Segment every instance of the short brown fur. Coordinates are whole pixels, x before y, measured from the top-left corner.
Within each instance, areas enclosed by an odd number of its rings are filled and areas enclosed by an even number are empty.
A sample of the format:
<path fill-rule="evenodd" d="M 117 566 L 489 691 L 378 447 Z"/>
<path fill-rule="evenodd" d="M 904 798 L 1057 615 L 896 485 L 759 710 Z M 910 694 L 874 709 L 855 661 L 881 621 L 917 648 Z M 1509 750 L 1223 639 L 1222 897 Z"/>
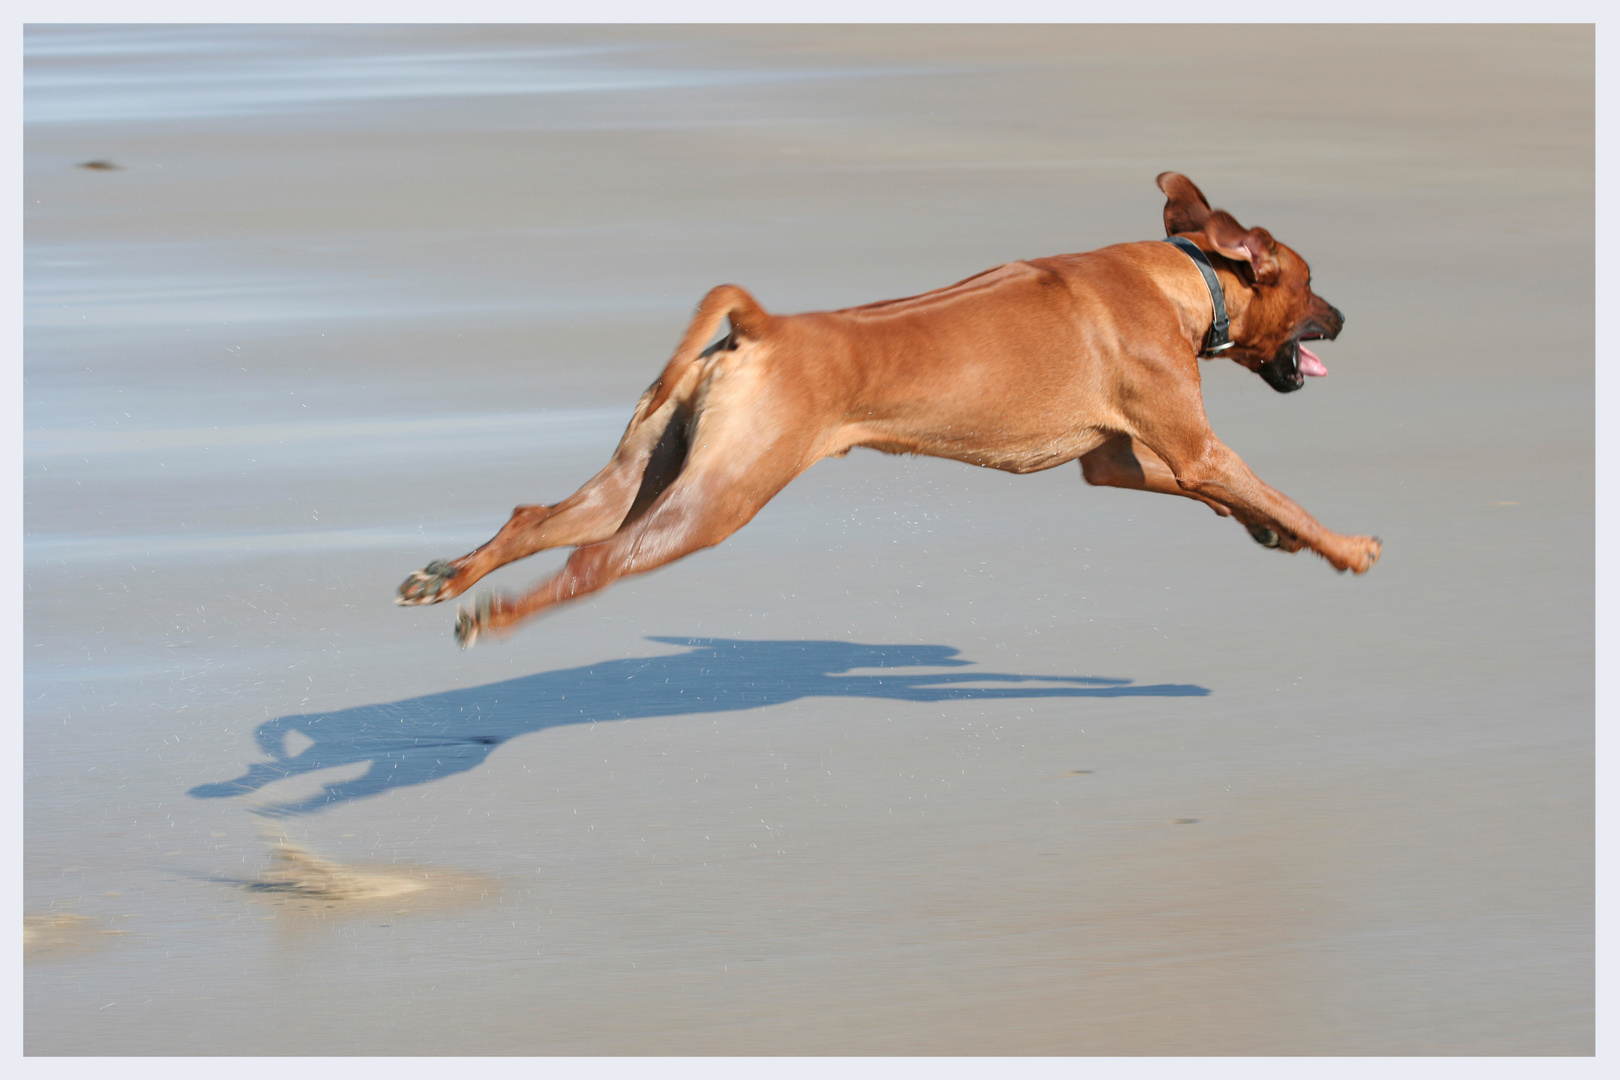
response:
<path fill-rule="evenodd" d="M 726 284 L 709 291 L 664 373 L 642 397 L 611 463 L 572 496 L 552 506 L 521 506 L 493 539 L 468 555 L 415 572 L 399 589 L 398 603 L 423 604 L 454 598 L 497 567 L 550 547 L 576 547 L 563 569 L 522 597 L 485 596 L 458 616 L 457 637 L 464 646 L 548 608 L 719 542 L 746 523 L 786 484 L 817 461 L 858 447 L 943 457 L 1022 474 L 1079 459 L 1087 482 L 1191 497 L 1242 523 L 1259 542 L 1288 551 L 1310 548 L 1338 569 L 1364 573 L 1381 554 L 1377 538 L 1336 534 L 1259 479 L 1213 434 L 1202 407 L 1198 358 L 1214 312 L 1210 295 L 1191 258 L 1171 244 L 1149 241 L 1007 264 L 927 294 L 831 312 L 770 316 L 743 289 Z M 1226 297 L 1234 346 L 1226 355 L 1261 374 L 1292 357 L 1301 337 L 1336 337 L 1343 316 L 1311 291 L 1306 262 L 1262 229 L 1245 229 L 1178 173 L 1160 175 L 1166 231 L 1185 236 L 1210 255 Z M 729 320 L 728 335 L 706 345 Z"/>

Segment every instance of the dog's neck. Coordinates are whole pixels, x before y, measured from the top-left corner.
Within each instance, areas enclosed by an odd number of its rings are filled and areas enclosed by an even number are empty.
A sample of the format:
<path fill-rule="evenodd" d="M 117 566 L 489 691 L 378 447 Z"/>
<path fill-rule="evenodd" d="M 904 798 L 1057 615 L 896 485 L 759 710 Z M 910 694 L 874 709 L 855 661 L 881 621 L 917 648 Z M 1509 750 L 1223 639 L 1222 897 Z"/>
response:
<path fill-rule="evenodd" d="M 1247 267 L 1217 253 L 1206 252 L 1210 257 L 1213 269 L 1222 291 L 1229 321 L 1228 336 L 1234 345 L 1244 344 L 1255 330 L 1254 320 L 1258 317 L 1263 322 L 1263 316 L 1258 316 L 1253 309 L 1256 293 L 1252 277 L 1245 273 Z"/>
<path fill-rule="evenodd" d="M 1216 265 L 1215 273 L 1223 292 L 1229 323 L 1228 336 L 1232 343 L 1237 343 L 1247 328 L 1250 303 L 1254 296 L 1253 288 L 1242 276 L 1225 266 Z"/>
<path fill-rule="evenodd" d="M 1227 286 L 1217 273 L 1208 254 L 1187 237 L 1173 235 L 1166 238 L 1166 242 L 1171 244 L 1187 255 L 1197 268 L 1207 288 L 1212 304 L 1212 322 L 1199 344 L 1199 355 L 1203 357 L 1217 356 L 1232 346 L 1231 323 L 1226 296 Z"/>

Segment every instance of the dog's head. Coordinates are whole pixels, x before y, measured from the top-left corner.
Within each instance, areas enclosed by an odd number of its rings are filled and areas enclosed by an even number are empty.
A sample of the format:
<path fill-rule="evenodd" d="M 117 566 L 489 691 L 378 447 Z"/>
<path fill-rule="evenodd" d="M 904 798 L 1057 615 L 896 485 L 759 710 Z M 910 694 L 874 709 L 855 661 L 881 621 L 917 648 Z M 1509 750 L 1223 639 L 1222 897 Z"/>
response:
<path fill-rule="evenodd" d="M 1261 228 L 1245 229 L 1225 210 L 1212 210 L 1199 188 L 1180 173 L 1165 172 L 1156 179 L 1167 200 L 1163 215 L 1167 235 L 1186 235 L 1211 257 L 1211 262 L 1234 273 L 1244 286 L 1242 296 L 1226 296 L 1232 319 L 1232 347 L 1224 354 L 1258 374 L 1279 393 L 1300 389 L 1306 375 L 1321 376 L 1328 372 L 1319 358 L 1301 343 L 1305 341 L 1336 338 L 1345 320 L 1341 312 L 1311 291 L 1311 270 L 1302 258 Z"/>

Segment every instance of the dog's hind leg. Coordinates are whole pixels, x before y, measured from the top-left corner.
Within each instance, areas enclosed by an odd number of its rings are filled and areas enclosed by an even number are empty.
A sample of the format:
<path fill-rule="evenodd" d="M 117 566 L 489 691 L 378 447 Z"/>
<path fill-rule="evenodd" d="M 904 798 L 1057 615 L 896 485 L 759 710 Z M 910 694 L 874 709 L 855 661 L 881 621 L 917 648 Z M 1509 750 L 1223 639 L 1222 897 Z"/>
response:
<path fill-rule="evenodd" d="M 409 576 L 399 589 L 396 602 L 403 605 L 431 604 L 454 597 L 500 566 L 549 548 L 593 543 L 610 537 L 637 508 L 657 497 L 679 471 L 686 453 L 686 426 L 690 415 L 674 400 L 668 400 L 653 415 L 643 416 L 639 407 L 611 462 L 575 493 L 557 504 L 520 506 L 492 539 L 468 554 L 452 561 L 436 561 Z M 653 392 L 649 391 L 640 404 L 645 407 Z"/>
<path fill-rule="evenodd" d="M 562 570 L 520 598 L 482 594 L 473 608 L 459 612 L 455 633 L 460 644 L 468 648 L 483 632 L 502 631 L 554 605 L 593 593 L 623 576 L 649 571 L 700 549 L 718 544 L 749 521 L 779 490 L 822 456 L 823 432 L 783 430 L 788 426 L 743 409 L 732 423 L 713 422 L 713 412 L 702 415 L 692 434 L 692 450 L 683 470 L 643 514 L 628 521 L 608 539 L 576 548 Z M 769 433 L 770 443 L 761 446 L 760 433 Z"/>
<path fill-rule="evenodd" d="M 575 494 L 555 505 L 519 506 L 495 537 L 474 551 L 452 561 L 436 561 L 410 575 L 399 588 L 396 602 L 402 605 L 427 605 L 458 596 L 482 577 L 508 563 L 548 548 L 591 544 L 605 539 L 649 507 L 680 471 L 686 455 L 686 429 L 691 416 L 690 401 L 713 355 L 759 332 L 769 318 L 745 290 L 725 284 L 708 292 L 660 378 L 643 396 L 611 462 Z M 705 347 L 724 320 L 732 323 L 728 339 Z"/>

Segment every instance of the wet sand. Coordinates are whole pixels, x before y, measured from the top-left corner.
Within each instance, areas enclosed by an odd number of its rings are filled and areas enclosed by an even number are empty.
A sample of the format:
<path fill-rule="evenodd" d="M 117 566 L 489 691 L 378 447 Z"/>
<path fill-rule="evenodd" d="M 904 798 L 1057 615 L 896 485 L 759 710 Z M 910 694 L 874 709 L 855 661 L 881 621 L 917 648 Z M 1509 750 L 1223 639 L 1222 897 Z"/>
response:
<path fill-rule="evenodd" d="M 1593 1052 L 1593 50 L 1589 28 L 177 28 L 32 30 L 26 41 L 25 833 L 26 1051 L 31 1054 L 1589 1054 Z M 396 609 L 392 591 L 410 570 L 482 543 L 515 505 L 563 497 L 598 469 L 708 286 L 735 280 L 773 311 L 812 310 L 917 293 L 1010 260 L 1159 236 L 1163 169 L 1187 172 L 1217 204 L 1302 251 L 1347 328 L 1319 350 L 1332 374 L 1284 397 L 1228 362 L 1205 364 L 1205 402 L 1216 431 L 1262 476 L 1337 530 L 1381 535 L 1385 557 L 1364 579 L 1268 550 L 1193 502 L 1084 486 L 1074 465 L 1025 478 L 862 451 L 815 467 L 728 542 L 462 654 L 452 645 L 452 608 Z M 1203 60 L 1225 48 L 1286 57 L 1312 74 L 1286 94 L 1212 94 Z M 560 564 L 551 552 L 495 574 L 490 584 L 516 590 Z"/>

